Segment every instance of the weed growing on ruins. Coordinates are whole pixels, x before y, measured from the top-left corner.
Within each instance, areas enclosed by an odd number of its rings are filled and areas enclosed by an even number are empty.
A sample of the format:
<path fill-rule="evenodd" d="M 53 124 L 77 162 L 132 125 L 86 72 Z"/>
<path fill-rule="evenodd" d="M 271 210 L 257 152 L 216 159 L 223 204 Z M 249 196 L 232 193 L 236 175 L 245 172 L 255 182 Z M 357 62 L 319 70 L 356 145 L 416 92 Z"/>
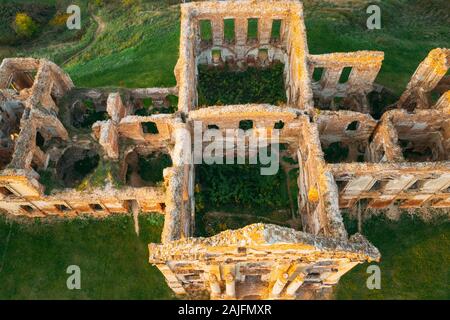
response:
<path fill-rule="evenodd" d="M 114 161 L 101 159 L 98 163 L 93 171 L 82 180 L 76 188 L 78 191 L 87 190 L 93 188 L 100 188 L 105 187 L 107 183 L 111 183 L 115 188 L 119 188 L 123 186 L 123 182 L 120 178 L 120 166 L 118 162 Z"/>
<path fill-rule="evenodd" d="M 38 173 L 40 176 L 39 181 L 45 188 L 44 193 L 47 195 L 51 194 L 52 190 L 56 189 L 63 188 L 63 184 L 60 180 L 55 177 L 55 173 L 52 170 L 48 169 L 46 170 L 39 170 Z"/>
<path fill-rule="evenodd" d="M 198 84 L 199 106 L 225 105 L 255 103 L 267 103 L 277 105 L 282 104 L 286 102 L 286 96 L 283 78 L 283 72 L 284 64 L 278 63 L 271 67 L 265 68 L 248 67 L 245 71 L 231 71 L 226 65 L 223 69 L 219 68 L 212 68 L 202 65 L 199 66 L 199 79 Z"/>
<path fill-rule="evenodd" d="M 226 209 L 246 211 L 250 212 L 255 211 L 265 213 L 288 206 L 288 200 L 285 193 L 281 192 L 274 192 L 285 189 L 285 176 L 283 171 L 279 170 L 277 175 L 269 175 L 265 176 L 260 174 L 260 165 L 240 164 L 214 165 L 204 165 L 197 165 L 197 175 L 199 178 L 197 182 L 204 198 L 204 204 L 205 209 L 215 210 Z M 228 204 L 232 205 L 228 208 Z"/>

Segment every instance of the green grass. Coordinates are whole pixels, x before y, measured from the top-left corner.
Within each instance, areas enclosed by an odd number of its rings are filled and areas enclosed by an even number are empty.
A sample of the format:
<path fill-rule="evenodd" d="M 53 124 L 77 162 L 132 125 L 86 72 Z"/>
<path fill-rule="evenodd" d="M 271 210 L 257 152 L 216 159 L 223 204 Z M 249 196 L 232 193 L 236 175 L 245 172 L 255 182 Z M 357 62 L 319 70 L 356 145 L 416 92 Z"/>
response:
<path fill-rule="evenodd" d="M 0 223 L 0 299 L 160 299 L 173 298 L 160 272 L 146 261 L 148 254 L 146 245 L 150 242 L 158 242 L 164 218 L 159 215 L 140 216 L 141 235 L 137 237 L 133 230 L 132 217 L 127 216 L 116 216 L 101 220 L 89 219 L 78 219 L 45 223 L 38 220 L 26 223 L 9 223 L 2 217 Z M 381 271 L 381 290 L 368 290 L 365 284 L 368 275 L 365 271 L 368 264 L 359 265 L 342 278 L 336 290 L 336 298 L 341 299 L 450 299 L 450 291 L 448 281 L 450 276 L 447 262 L 450 258 L 448 249 L 450 244 L 450 222 L 441 220 L 431 223 L 426 223 L 418 219 L 403 217 L 398 223 L 379 217 L 370 220 L 364 224 L 363 232 L 382 252 Z M 67 290 L 66 285 L 67 276 L 66 268 L 73 264 L 81 266 L 81 290 Z M 346 224 L 350 230 L 355 231 L 355 221 Z"/>
<path fill-rule="evenodd" d="M 449 46 L 448 27 L 450 7 L 448 0 L 415 0 L 411 1 L 397 0 L 385 0 L 380 2 L 382 14 L 382 30 L 367 30 L 366 23 L 365 5 L 356 3 L 351 11 L 332 3 L 315 0 L 305 0 L 304 4 L 309 50 L 312 54 L 361 50 L 381 50 L 385 52 L 385 59 L 377 81 L 400 94 L 418 65 L 432 48 Z M 164 1 L 142 1 L 141 5 L 128 8 L 119 7 L 115 2 L 100 8 L 91 6 L 89 10 L 94 12 L 106 22 L 106 29 L 87 50 L 65 67 L 77 86 L 88 87 L 113 86 L 132 87 L 175 86 L 173 71 L 178 55 L 179 29 L 179 5 L 169 6 Z M 54 60 L 59 63 L 91 42 L 97 25 L 89 21 L 79 42 L 70 43 L 58 42 L 51 46 L 45 41 L 40 45 L 23 47 L 13 48 L 9 47 L 1 48 L 0 55 L 24 55 L 43 56 Z M 251 36 L 256 34 L 257 23 L 250 21 Z M 227 31 L 226 38 L 231 38 L 231 32 Z M 52 4 L 56 1 L 45 1 Z"/>
<path fill-rule="evenodd" d="M 137 9 L 129 10 L 118 9 L 111 12 L 105 9 L 100 10 L 99 14 L 106 23 L 105 30 L 90 48 L 73 61 L 65 68 L 68 72 L 77 86 L 88 87 L 114 86 L 127 87 L 143 87 L 172 86 L 176 84 L 173 69 L 178 58 L 179 26 L 179 8 L 175 7 L 158 7 L 150 11 L 141 11 Z"/>
<path fill-rule="evenodd" d="M 105 187 L 107 183 L 111 183 L 115 188 L 121 188 L 124 184 L 120 177 L 120 163 L 116 161 L 102 159 L 96 163 L 98 163 L 89 173 L 75 188 L 80 191 L 87 190 L 94 188 L 101 188 Z M 86 163 L 85 166 L 89 167 L 92 163 Z M 88 161 L 92 162 L 92 160 L 82 160 L 86 162 Z M 84 174 L 80 171 L 80 175 Z"/>
<path fill-rule="evenodd" d="M 372 218 L 363 225 L 363 234 L 380 250 L 382 257 L 379 266 L 381 270 L 381 290 L 369 290 L 366 286 L 366 279 L 371 275 L 366 273 L 367 263 L 357 266 L 341 278 L 336 290 L 336 298 L 341 299 L 450 299 L 450 270 L 448 266 L 450 259 L 450 224 L 448 220 L 439 219 L 433 222 L 424 222 L 418 218 L 404 216 L 397 222 L 381 217 Z M 355 231 L 356 221 L 350 221 L 351 226 L 347 228 Z"/>
<path fill-rule="evenodd" d="M 377 3 L 381 8 L 381 30 L 368 30 L 366 26 L 366 20 L 369 15 L 364 12 L 367 5 L 355 6 L 351 11 L 335 7 L 337 5 L 315 0 L 304 0 L 306 29 L 310 54 L 318 54 L 332 52 L 341 52 L 361 50 L 379 50 L 384 51 L 385 55 L 382 68 L 376 81 L 392 89 L 398 94 L 402 92 L 418 65 L 426 56 L 431 49 L 438 47 L 448 47 L 450 38 L 448 31 L 450 4 L 447 0 L 385 0 Z"/>
<path fill-rule="evenodd" d="M 161 273 L 147 262 L 148 256 L 147 244 L 151 242 L 159 242 L 163 223 L 163 216 L 156 214 L 140 216 L 140 237 L 135 234 L 131 215 L 115 216 L 103 220 L 87 219 L 77 219 L 44 223 L 37 220 L 26 223 L 10 223 L 0 216 L 0 299 L 172 299 L 173 295 L 167 286 Z M 69 265 L 78 265 L 81 269 L 81 290 L 67 290 L 66 283 L 68 276 L 65 271 Z"/>
<path fill-rule="evenodd" d="M 122 216 L 104 220 L 80 219 L 47 223 L 35 222 L 24 224 L 13 223 L 12 226 L 0 218 L 0 299 L 104 299 L 113 298 L 160 299 L 173 297 L 160 272 L 147 263 L 147 243 L 159 241 L 163 218 L 140 217 L 141 237 L 134 234 L 131 216 Z M 82 49 L 88 48 L 64 67 L 78 87 L 147 87 L 176 85 L 173 71 L 178 55 L 179 31 L 179 6 L 168 6 L 159 1 L 143 1 L 142 5 L 127 9 L 110 6 L 88 9 L 106 21 L 105 31 L 94 41 L 97 24 L 93 22 L 88 11 L 85 25 L 79 35 L 67 32 L 60 35 L 46 27 L 36 40 L 26 45 L 10 42 L 13 37 L 4 33 L 5 41 L 0 48 L 0 58 L 8 56 L 25 56 L 46 57 L 59 64 Z M 382 10 L 382 30 L 367 30 L 365 6 L 357 7 L 350 11 L 330 2 L 314 0 L 304 0 L 305 14 L 309 51 L 313 54 L 362 50 L 380 50 L 385 52 L 385 59 L 377 82 L 393 89 L 398 94 L 402 92 L 414 71 L 430 50 L 437 47 L 449 47 L 448 23 L 449 0 L 384 0 L 379 3 Z M 337 288 L 336 295 L 338 299 L 432 299 L 449 299 L 449 222 L 424 223 L 416 219 L 403 219 L 398 223 L 375 217 L 364 225 L 364 234 L 381 250 L 382 290 L 368 290 L 365 285 L 367 264 L 360 265 L 344 276 Z M 66 289 L 66 267 L 77 263 L 82 269 L 82 290 L 72 291 Z M 10 20 L 3 19 L 0 25 L 10 27 Z M 227 39 L 233 39 L 231 28 L 227 28 Z M 56 1 L 46 0 L 39 3 L 53 5 Z M 26 3 L 26 0 L 11 0 L 10 3 Z M 256 35 L 257 29 L 253 24 L 251 35 Z"/>

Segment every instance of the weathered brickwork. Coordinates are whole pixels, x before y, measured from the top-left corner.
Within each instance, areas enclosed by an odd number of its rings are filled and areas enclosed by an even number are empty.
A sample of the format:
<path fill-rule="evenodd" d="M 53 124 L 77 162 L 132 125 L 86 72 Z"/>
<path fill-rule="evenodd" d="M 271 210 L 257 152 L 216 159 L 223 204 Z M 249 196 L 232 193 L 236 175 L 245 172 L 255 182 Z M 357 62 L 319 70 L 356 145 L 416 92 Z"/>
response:
<path fill-rule="evenodd" d="M 384 57 L 383 52 L 365 51 L 309 55 L 302 3 L 294 0 L 272 1 L 244 1 L 194 2 L 181 5 L 181 29 L 179 58 L 175 68 L 177 86 L 172 88 L 114 89 L 76 89 L 66 72 L 47 60 L 27 58 L 5 59 L 0 66 L 0 210 L 8 215 L 35 218 L 51 216 L 74 217 L 84 214 L 100 217 L 115 214 L 160 212 L 165 218 L 160 244 L 149 244 L 149 262 L 157 266 L 175 293 L 196 298 L 231 299 L 328 299 L 332 288 L 345 273 L 359 263 L 380 260 L 380 252 L 359 233 L 349 237 L 340 210 L 361 205 L 378 209 L 394 205 L 403 208 L 450 208 L 450 90 L 447 74 L 450 58 L 450 49 L 433 49 L 418 67 L 401 98 L 378 118 L 372 117 L 368 94 L 375 90 L 375 81 Z M 269 143 L 276 123 L 283 123 L 278 137 L 298 162 L 298 215 L 301 221 L 301 231 L 269 224 L 253 224 L 238 230 L 229 230 L 208 238 L 193 238 L 195 227 L 194 192 L 195 168 L 192 161 L 195 124 L 201 121 L 201 134 L 212 126 L 219 131 L 225 142 L 247 141 L 267 131 Z M 198 106 L 197 82 L 198 66 L 202 64 L 218 68 L 226 65 L 237 70 L 252 66 L 264 68 L 277 61 L 284 63 L 284 78 L 287 100 L 286 105 L 248 104 L 202 107 Z M 169 155 L 172 163 L 162 171 L 163 184 L 145 184 L 139 174 L 139 158 L 155 154 Z M 86 165 L 98 161 L 97 169 L 81 182 L 72 171 L 75 163 Z M 253 128 L 240 137 L 227 137 L 226 129 L 237 129 L 241 120 L 252 120 Z M 50 187 L 45 172 L 57 175 L 66 185 Z M 202 39 L 201 23 L 211 23 L 211 39 Z M 225 37 L 225 26 L 230 20 L 234 21 L 233 37 Z M 256 35 L 251 37 L 248 33 L 249 18 L 257 23 Z M 167 111 L 171 96 L 178 96 L 177 110 Z M 146 113 L 149 98 L 158 112 Z M 345 68 L 352 68 L 346 81 L 340 80 Z M 97 117 L 86 125 L 87 114 Z M 432 99 L 431 92 L 439 92 L 437 99 Z M 322 71 L 319 78 L 312 77 L 318 70 Z M 278 23 L 278 35 L 272 31 Z"/>

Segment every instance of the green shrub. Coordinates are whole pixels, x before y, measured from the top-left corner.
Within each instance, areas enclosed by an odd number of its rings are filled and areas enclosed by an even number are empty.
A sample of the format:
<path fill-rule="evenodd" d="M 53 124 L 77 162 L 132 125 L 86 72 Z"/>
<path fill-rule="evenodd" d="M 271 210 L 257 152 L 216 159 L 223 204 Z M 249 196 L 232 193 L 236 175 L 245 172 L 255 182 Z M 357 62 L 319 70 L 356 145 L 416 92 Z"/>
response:
<path fill-rule="evenodd" d="M 29 38 L 37 31 L 37 26 L 35 22 L 33 20 L 28 14 L 21 12 L 16 14 L 14 22 L 14 28 L 16 32 L 20 37 Z"/>
<path fill-rule="evenodd" d="M 163 172 L 164 168 L 171 166 L 172 162 L 170 156 L 166 154 L 152 154 L 146 157 L 139 157 L 139 173 L 141 177 L 144 181 L 153 185 L 157 184 L 159 182 L 163 181 Z"/>
<path fill-rule="evenodd" d="M 201 164 L 196 167 L 197 189 L 196 199 L 198 209 L 213 210 L 235 211 L 262 214 L 266 214 L 278 209 L 285 209 L 290 207 L 289 200 L 286 188 L 286 176 L 281 168 L 276 175 L 261 175 L 260 171 L 261 165 L 240 164 L 214 165 Z"/>

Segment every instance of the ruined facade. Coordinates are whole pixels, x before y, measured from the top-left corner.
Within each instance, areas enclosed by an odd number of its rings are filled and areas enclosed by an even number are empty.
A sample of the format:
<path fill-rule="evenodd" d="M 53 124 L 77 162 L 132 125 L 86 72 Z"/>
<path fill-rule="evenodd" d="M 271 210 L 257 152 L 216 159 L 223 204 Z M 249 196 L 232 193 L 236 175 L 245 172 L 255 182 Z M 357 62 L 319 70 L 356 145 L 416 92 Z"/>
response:
<path fill-rule="evenodd" d="M 403 208 L 450 208 L 450 93 L 446 74 L 450 64 L 450 49 L 434 49 L 419 66 L 398 102 L 387 108 L 379 119 L 373 118 L 367 95 L 375 90 L 374 81 L 381 67 L 384 53 L 365 51 L 311 55 L 308 51 L 302 4 L 297 1 L 260 1 L 195 2 L 181 5 L 181 30 L 179 59 L 175 68 L 177 86 L 173 88 L 156 88 L 111 90 L 75 88 L 68 75 L 48 60 L 27 58 L 5 59 L 0 66 L 0 209 L 7 214 L 34 217 L 58 216 L 71 217 L 86 214 L 97 216 L 126 213 L 160 212 L 165 218 L 160 244 L 149 244 L 150 262 L 158 267 L 176 294 L 219 299 L 298 299 L 325 298 L 341 276 L 359 263 L 380 260 L 380 252 L 359 233 L 349 237 L 344 226 L 340 210 L 363 203 L 370 208 L 382 208 L 393 205 Z M 193 132 L 193 121 L 202 121 L 203 131 L 212 126 L 221 131 L 238 128 L 241 120 L 250 120 L 254 129 L 245 132 L 246 138 L 258 135 L 259 130 L 273 131 L 275 123 L 283 122 L 278 137 L 298 160 L 298 214 L 302 223 L 301 231 L 270 224 L 253 224 L 238 230 L 228 230 L 208 238 L 195 238 L 194 182 L 195 166 L 187 158 L 192 157 L 192 140 L 185 132 Z M 231 105 L 202 107 L 198 105 L 197 86 L 198 66 L 202 64 L 219 68 L 226 64 L 238 69 L 254 66 L 264 68 L 276 61 L 283 62 L 287 104 L 280 106 L 261 104 Z M 153 154 L 169 154 L 171 162 L 163 171 L 164 183 L 146 183 L 139 173 L 139 158 Z M 177 110 L 148 115 L 142 114 L 146 99 L 151 99 L 155 108 L 162 110 L 170 105 L 170 96 L 178 96 Z M 211 25 L 212 39 L 202 39 L 200 24 L 206 22 Z M 231 39 L 224 36 L 224 22 L 234 20 L 234 35 Z M 50 189 L 51 184 L 43 181 L 47 172 L 65 183 Z M 253 38 L 248 35 L 248 20 L 257 21 L 257 34 Z M 85 126 L 87 112 L 102 118 Z M 345 68 L 352 68 L 345 83 L 340 79 Z M 316 70 L 322 71 L 319 80 L 312 77 Z M 78 177 L 77 172 L 85 172 L 87 177 Z M 432 93 L 438 91 L 438 97 L 433 101 Z M 275 22 L 280 28 L 273 33 Z"/>

